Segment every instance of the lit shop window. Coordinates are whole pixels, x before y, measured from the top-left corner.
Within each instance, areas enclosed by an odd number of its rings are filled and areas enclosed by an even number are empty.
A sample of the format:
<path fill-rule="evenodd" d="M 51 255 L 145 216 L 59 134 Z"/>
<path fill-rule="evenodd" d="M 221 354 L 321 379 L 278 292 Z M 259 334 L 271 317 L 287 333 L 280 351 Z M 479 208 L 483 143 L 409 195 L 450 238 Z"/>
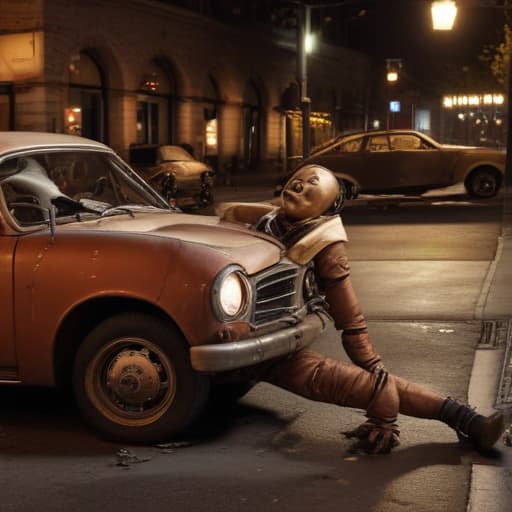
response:
<path fill-rule="evenodd" d="M 64 109 L 65 123 L 65 133 L 69 134 L 78 135 L 82 135 L 82 115 L 81 108 L 77 107 L 69 107 Z"/>
<path fill-rule="evenodd" d="M 211 119 L 206 122 L 205 130 L 206 144 L 206 151 L 207 155 L 213 155 L 217 154 L 217 119 Z"/>

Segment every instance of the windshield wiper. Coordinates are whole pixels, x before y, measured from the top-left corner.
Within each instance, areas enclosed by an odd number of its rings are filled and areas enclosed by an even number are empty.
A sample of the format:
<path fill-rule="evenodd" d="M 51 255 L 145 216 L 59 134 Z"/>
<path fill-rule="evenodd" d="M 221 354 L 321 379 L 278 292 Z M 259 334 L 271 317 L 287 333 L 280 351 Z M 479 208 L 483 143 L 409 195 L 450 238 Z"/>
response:
<path fill-rule="evenodd" d="M 125 206 L 109 206 L 102 211 L 100 215 L 102 217 L 108 216 L 112 214 L 121 213 L 127 213 L 133 218 L 135 217 L 134 212 L 129 207 Z"/>

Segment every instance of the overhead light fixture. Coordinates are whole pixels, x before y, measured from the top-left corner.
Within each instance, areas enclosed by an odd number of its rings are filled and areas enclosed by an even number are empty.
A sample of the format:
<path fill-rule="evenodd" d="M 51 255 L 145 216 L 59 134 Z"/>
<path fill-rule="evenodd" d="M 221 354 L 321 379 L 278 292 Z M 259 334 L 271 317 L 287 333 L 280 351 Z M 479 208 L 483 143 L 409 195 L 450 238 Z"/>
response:
<path fill-rule="evenodd" d="M 452 30 L 457 13 L 456 1 L 451 0 L 439 0 L 432 2 L 431 9 L 433 28 L 435 30 Z"/>

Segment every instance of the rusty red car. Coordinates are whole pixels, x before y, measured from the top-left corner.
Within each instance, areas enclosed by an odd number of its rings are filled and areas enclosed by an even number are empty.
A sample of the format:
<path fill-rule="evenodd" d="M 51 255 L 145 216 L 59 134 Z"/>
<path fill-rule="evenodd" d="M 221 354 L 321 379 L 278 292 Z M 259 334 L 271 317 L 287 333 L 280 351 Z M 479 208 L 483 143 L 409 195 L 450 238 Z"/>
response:
<path fill-rule="evenodd" d="M 174 208 L 107 146 L 91 140 L 68 135 L 24 132 L 0 132 L 0 365 L 0 384 L 14 386 L 58 386 L 71 389 L 84 419 L 101 435 L 119 442 L 142 443 L 162 442 L 187 429 L 209 403 L 214 391 L 233 396 L 247 389 L 219 388 L 216 377 L 227 371 L 244 367 L 301 349 L 314 341 L 324 328 L 322 317 L 310 307 L 317 293 L 308 276 L 312 269 L 287 260 L 283 246 L 274 238 L 212 216 L 191 215 Z"/>

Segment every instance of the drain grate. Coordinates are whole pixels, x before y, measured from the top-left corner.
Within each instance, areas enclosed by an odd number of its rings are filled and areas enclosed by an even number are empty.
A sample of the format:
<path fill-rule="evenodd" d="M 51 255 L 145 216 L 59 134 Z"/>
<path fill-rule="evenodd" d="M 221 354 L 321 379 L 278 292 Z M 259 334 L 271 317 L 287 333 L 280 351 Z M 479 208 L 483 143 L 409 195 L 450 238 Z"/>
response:
<path fill-rule="evenodd" d="M 512 407 L 512 328 L 512 320 L 508 320 L 504 329 L 504 337 L 506 345 L 505 354 L 496 403 L 497 406 L 506 407 Z"/>
<path fill-rule="evenodd" d="M 477 349 L 496 349 L 505 346 L 507 342 L 507 337 L 509 329 L 509 320 L 483 321 L 481 327 L 481 332 L 479 341 L 477 345 Z"/>

